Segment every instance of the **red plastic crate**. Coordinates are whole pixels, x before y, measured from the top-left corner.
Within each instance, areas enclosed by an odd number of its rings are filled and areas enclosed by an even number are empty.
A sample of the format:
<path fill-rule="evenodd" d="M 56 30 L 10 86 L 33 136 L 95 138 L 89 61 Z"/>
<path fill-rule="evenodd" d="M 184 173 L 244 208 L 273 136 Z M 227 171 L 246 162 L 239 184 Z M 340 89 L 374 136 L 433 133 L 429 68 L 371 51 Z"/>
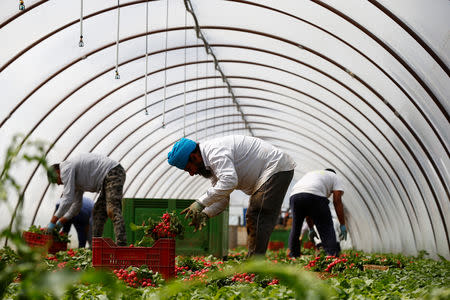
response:
<path fill-rule="evenodd" d="M 167 279 L 175 277 L 175 240 L 167 238 L 158 239 L 152 247 L 128 247 L 117 246 L 110 238 L 94 237 L 92 239 L 92 263 L 93 267 L 102 268 L 118 269 L 119 268 L 126 268 L 130 266 L 134 266 L 138 267 L 142 265 L 147 265 L 152 271 L 162 273 L 163 278 Z"/>
<path fill-rule="evenodd" d="M 54 254 L 60 251 L 66 251 L 67 249 L 67 243 L 65 242 L 56 242 L 54 241 L 52 236 L 51 235 L 36 233 L 26 231 L 23 233 L 23 237 L 26 243 L 31 247 L 41 247 L 46 248 L 47 252 L 53 254 Z"/>
<path fill-rule="evenodd" d="M 282 249 L 285 247 L 283 241 L 269 241 L 268 248 L 268 249 L 273 251 L 277 250 Z"/>

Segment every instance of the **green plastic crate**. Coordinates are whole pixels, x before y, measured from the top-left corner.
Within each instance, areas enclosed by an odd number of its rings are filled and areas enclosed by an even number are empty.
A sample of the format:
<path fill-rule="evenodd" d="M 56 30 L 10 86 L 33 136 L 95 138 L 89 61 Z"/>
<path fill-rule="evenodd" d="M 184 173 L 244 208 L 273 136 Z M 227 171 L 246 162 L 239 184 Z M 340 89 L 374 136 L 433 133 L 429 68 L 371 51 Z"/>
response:
<path fill-rule="evenodd" d="M 207 255 L 211 254 L 217 257 L 225 257 L 228 253 L 228 223 L 229 213 L 227 209 L 219 215 L 212 218 L 208 221 L 207 226 L 200 231 L 193 233 L 193 227 L 188 226 L 189 221 L 184 219 L 184 215 L 179 216 L 185 228 L 184 240 L 176 239 L 176 255 Z M 142 238 L 142 233 L 137 233 L 132 231 L 129 226 L 130 222 L 139 225 L 150 217 L 154 219 L 159 219 L 166 211 L 179 213 L 191 204 L 195 200 L 177 199 L 151 199 L 127 198 L 123 200 L 123 212 L 126 228 L 127 239 L 128 243 L 134 243 Z M 109 219 L 105 225 L 103 236 L 113 238 L 114 240 L 114 232 L 112 223 Z"/>
<path fill-rule="evenodd" d="M 289 239 L 290 230 L 282 229 L 275 229 L 272 233 L 270 237 L 270 241 L 280 241 L 284 242 L 285 248 L 287 248 Z"/>

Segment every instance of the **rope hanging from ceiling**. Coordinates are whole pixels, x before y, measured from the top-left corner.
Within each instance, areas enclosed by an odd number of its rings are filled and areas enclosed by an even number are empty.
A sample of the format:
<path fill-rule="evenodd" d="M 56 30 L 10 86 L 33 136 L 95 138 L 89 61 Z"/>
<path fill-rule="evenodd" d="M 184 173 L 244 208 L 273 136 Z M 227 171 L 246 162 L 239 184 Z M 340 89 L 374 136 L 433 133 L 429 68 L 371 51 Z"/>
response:
<path fill-rule="evenodd" d="M 187 64 L 186 66 L 187 60 L 187 15 L 187 11 L 185 11 L 185 22 L 184 41 L 184 87 L 183 98 L 184 96 L 183 113 L 183 137 L 186 137 L 186 93 L 187 85 L 186 81 L 187 77 Z"/>
<path fill-rule="evenodd" d="M 80 0 L 80 34 L 79 47 L 84 47 L 83 34 L 83 0 Z"/>
<path fill-rule="evenodd" d="M 254 135 L 252 130 L 249 125 L 241 108 L 239 103 L 236 98 L 229 82 L 227 78 L 222 70 L 214 53 L 211 47 L 204 36 L 201 30 L 195 13 L 190 0 L 184 0 L 185 7 L 188 12 L 192 15 L 194 22 L 195 29 L 198 39 L 202 40 L 205 48 L 206 53 L 211 55 L 214 62 L 215 69 L 220 73 L 223 81 L 227 85 L 228 93 L 230 94 L 232 101 L 236 107 L 238 112 L 239 112 L 244 123 L 246 128 L 252 136 Z"/>
<path fill-rule="evenodd" d="M 149 28 L 148 22 L 148 18 L 149 10 L 148 1 L 146 1 L 146 28 L 145 47 L 145 82 L 144 101 L 145 101 L 144 105 L 144 109 L 145 115 L 148 115 L 149 114 L 147 109 L 148 103 L 147 99 L 148 95 L 147 96 L 148 86 L 148 79 L 147 81 L 148 73 L 148 32 L 149 34 L 148 26 Z"/>
<path fill-rule="evenodd" d="M 119 51 L 119 38 L 120 20 L 120 0 L 118 0 L 117 3 L 117 31 L 116 50 L 116 60 L 115 75 L 115 79 L 120 79 L 120 76 L 118 70 Z"/>
<path fill-rule="evenodd" d="M 167 65 L 168 59 L 167 57 L 168 53 L 167 48 L 168 50 L 168 30 L 169 24 L 168 26 L 169 12 L 169 0 L 167 0 L 166 5 L 166 21 L 165 42 L 165 49 L 164 68 L 165 66 L 164 73 L 164 92 L 163 103 L 162 124 L 162 128 L 165 128 L 165 113 L 167 90 Z"/>

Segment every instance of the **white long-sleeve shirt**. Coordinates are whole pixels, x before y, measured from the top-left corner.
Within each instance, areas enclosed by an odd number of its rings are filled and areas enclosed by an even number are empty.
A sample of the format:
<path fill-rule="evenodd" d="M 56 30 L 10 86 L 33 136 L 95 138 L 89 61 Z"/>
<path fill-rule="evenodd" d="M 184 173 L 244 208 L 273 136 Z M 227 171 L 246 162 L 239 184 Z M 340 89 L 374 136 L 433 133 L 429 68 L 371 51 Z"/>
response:
<path fill-rule="evenodd" d="M 112 168 L 116 167 L 119 163 L 105 156 L 92 153 L 84 153 L 60 163 L 60 168 L 61 180 L 64 186 L 63 194 L 60 200 L 60 205 L 58 209 L 55 213 L 56 217 L 61 218 L 63 215 L 66 219 L 70 219 L 79 213 L 82 205 L 82 196 L 85 191 L 92 192 L 98 192 L 101 190 L 104 179 L 107 174 Z"/>
<path fill-rule="evenodd" d="M 241 190 L 248 195 L 252 195 L 256 191 L 273 175 L 279 172 L 294 170 L 296 165 L 292 158 L 281 150 L 262 140 L 254 137 L 236 135 L 232 136 L 223 137 L 203 142 L 199 145 L 205 167 L 212 171 L 214 175 L 211 179 L 212 185 L 205 194 L 200 197 L 198 201 L 207 207 L 203 210 L 209 217 L 213 217 L 223 211 L 228 206 L 230 193 L 235 189 Z"/>

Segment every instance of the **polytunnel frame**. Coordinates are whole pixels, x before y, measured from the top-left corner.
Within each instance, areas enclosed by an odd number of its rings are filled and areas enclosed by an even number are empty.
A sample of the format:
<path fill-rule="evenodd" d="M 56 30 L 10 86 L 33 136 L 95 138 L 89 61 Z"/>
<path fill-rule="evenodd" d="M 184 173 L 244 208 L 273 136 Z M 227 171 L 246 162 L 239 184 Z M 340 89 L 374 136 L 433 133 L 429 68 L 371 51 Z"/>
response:
<path fill-rule="evenodd" d="M 124 86 L 126 84 L 123 85 L 118 88 L 116 89 L 118 89 Z M 184 64 L 180 64 L 176 66 L 182 65 Z M 175 66 L 171 66 L 170 68 L 171 68 Z M 157 72 L 156 70 L 155 72 L 151 72 L 153 73 Z M 111 93 L 115 91 L 111 91 L 110 93 Z M 173 49 L 169 49 L 167 50 L 171 50 Z M 110 70 L 113 68 L 108 69 Z M 103 72 L 105 73 L 108 71 Z M 74 93 L 76 91 L 75 89 Z M 199 63 L 198 61 L 197 63 Z M 66 69 L 65 67 L 64 69 Z M 392 126 L 391 127 L 392 129 Z"/>
<path fill-rule="evenodd" d="M 421 147 L 436 170 L 437 167 L 424 146 L 420 139 L 401 116 L 383 97 L 367 84 L 347 69 L 336 62 L 312 49 L 301 46 L 294 42 L 271 35 L 250 30 L 231 28 L 225 28 L 231 30 L 239 30 L 256 34 L 260 34 L 270 38 L 282 40 L 283 42 L 298 46 L 328 61 L 351 75 L 361 83 L 379 98 L 388 106 L 390 110 L 394 112 L 398 118 L 402 121 L 403 125 L 407 127 L 409 131 L 419 143 Z M 404 94 L 411 102 L 421 114 L 442 144 L 444 149 L 449 156 L 448 148 L 447 150 L 446 145 L 439 134 L 420 108 L 418 106 L 400 85 L 381 68 L 374 62 L 369 59 L 374 65 L 393 81 L 396 86 L 399 87 Z M 374 39 L 376 39 L 379 44 L 382 44 L 385 49 L 398 60 L 402 59 L 391 50 L 372 34 L 368 34 Z M 337 38 L 348 46 L 367 59 L 369 58 L 355 48 L 341 39 L 333 35 L 333 37 Z M 110 9 L 106 9 L 92 14 L 84 18 L 86 19 L 102 12 L 115 9 L 117 7 L 111 7 Z M 178 28 L 172 28 L 170 29 L 160 30 L 148 33 L 150 34 L 175 30 Z M 212 29 L 216 28 L 223 29 L 222 27 L 212 26 L 203 26 L 202 28 Z M 141 35 L 136 35 L 122 39 L 120 42 L 123 42 L 129 39 L 140 36 Z M 138 2 L 127 3 L 120 5 L 127 6 L 146 1 L 136 1 Z M 440 172 L 436 172 L 442 183 L 443 181 Z M 95 52 L 92 52 L 80 58 L 84 59 Z M 447 195 L 450 195 L 447 188 L 444 183 L 443 186 L 446 191 Z M 366 30 L 361 29 L 359 25 L 354 25 L 362 30 L 367 34 Z M 181 30 L 186 30 L 191 27 L 182 27 Z M 109 45 L 105 45 L 97 50 L 106 48 Z M 439 206 L 441 217 L 444 216 Z M 52 35 L 60 30 L 56 30 L 50 35 Z M 406 67 L 406 63 L 402 61 L 401 63 Z M 330 34 L 332 34 L 321 28 L 320 29 Z M 414 78 L 419 77 L 415 73 Z M 0 125 L 0 126 L 5 122 L 6 118 Z M 410 68 L 409 68 L 410 72 L 414 71 Z M 21 103 L 26 101 L 26 97 Z M 17 105 L 12 114 L 17 109 Z M 64 28 L 69 25 L 66 25 L 61 28 Z M 434 96 L 433 99 L 437 100 Z M 79 21 L 75 21 L 76 24 Z"/>
<path fill-rule="evenodd" d="M 342 17 L 347 17 L 346 20 L 353 24 L 353 23 L 348 20 L 355 22 L 335 9 L 327 5 L 314 0 L 312 1 L 327 8 L 331 10 Z M 435 52 L 429 51 L 430 48 L 427 49 L 425 49 L 444 70 L 447 74 L 449 74 L 448 69 L 443 67 L 442 62 L 441 62 L 435 59 L 440 57 L 430 54 Z M 422 85 L 423 81 L 421 81 L 420 77 L 418 77 L 414 76 L 416 80 L 418 80 L 427 92 L 431 91 L 426 86 Z M 137 1 L 133 2 L 124 4 L 120 6 L 125 6 L 134 4 L 138 3 L 147 2 L 149 1 Z M 436 102 L 436 100 L 437 100 L 433 94 L 433 96 L 429 95 L 434 99 L 438 107 L 440 107 L 442 112 L 442 106 L 441 106 L 439 101 Z M 229 0 L 235 2 L 240 2 L 254 5 L 258 4 L 250 3 L 246 1 Z M 438 202 L 436 202 L 436 203 L 442 218 L 442 212 L 440 206 Z M 47 1 L 49 0 L 45 0 L 40 2 L 35 5 L 33 5 L 33 8 Z M 447 236 L 447 241 L 448 239 L 448 235 L 444 220 L 443 219 L 444 228 L 446 232 Z M 419 162 L 416 160 L 417 165 L 418 165 L 422 172 L 424 172 Z M 432 192 L 434 196 L 435 196 L 434 191 L 431 187 L 430 182 L 428 182 L 430 189 Z M 436 136 L 439 140 L 441 140 L 441 136 L 435 132 Z M 439 172 L 435 172 L 441 180 L 442 182 L 442 179 Z M 445 185 L 445 184 L 442 185 L 446 191 L 448 196 L 448 191 Z M 371 3 L 375 5 L 376 1 L 370 0 L 369 0 Z M 448 150 L 445 146 L 445 142 L 444 144 L 444 148 L 448 155 Z M 433 164 L 433 160 L 429 157 L 427 152 L 425 152 L 428 157 Z M 411 32 L 415 33 L 411 30 L 407 32 L 412 36 Z M 447 118 L 448 120 L 448 114 L 445 114 L 445 110 L 443 113 Z M 424 47 L 423 45 L 427 44 L 422 41 L 421 45 Z M 407 65 L 404 65 L 405 68 L 411 68 Z M 430 126 L 430 128 L 434 131 L 434 127 Z M 399 24 L 398 19 L 394 21 Z M 423 117 L 425 118 L 423 119 L 429 122 L 427 118 Z M 418 39 L 415 37 L 413 38 L 417 41 Z M 414 131 L 411 131 L 408 127 L 408 129 L 411 133 Z M 380 8 L 381 4 L 376 7 Z M 415 136 L 416 140 L 420 140 Z M 403 25 L 402 28 L 406 28 Z M 377 36 L 371 36 L 372 38 Z M 416 157 L 413 154 L 412 157 Z M 428 176 L 424 176 L 425 179 Z M 437 201 L 436 197 L 435 197 L 435 201 Z M 387 12 L 383 10 L 385 13 Z M 1 25 L 0 28 L 2 27 Z M 419 39 L 421 42 L 420 38 Z"/>
<path fill-rule="evenodd" d="M 241 0 L 227 0 L 233 2 L 244 3 L 248 5 L 253 5 L 285 15 L 305 23 L 329 35 L 338 40 L 359 54 L 370 62 L 396 85 L 420 113 L 434 133 L 442 145 L 448 156 L 450 155 L 449 149 L 436 129 L 418 105 L 402 86 L 383 69 L 371 59 L 349 43 L 329 31 L 306 20 L 283 11 L 263 5 Z M 363 26 L 344 14 L 332 7 L 326 4 L 316 0 L 311 1 L 331 11 L 362 31 L 393 56 L 419 83 L 433 100 L 444 116 L 449 120 L 449 116 L 438 99 L 431 90 L 414 70 L 392 49 Z M 371 3 L 381 10 L 392 19 L 417 41 L 433 58 L 450 77 L 450 71 L 445 65 L 426 43 L 412 30 L 397 18 L 392 18 L 392 14 L 385 8 L 381 4 L 375 5 L 376 1 L 370 0 Z M 47 38 L 66 28 L 79 22 L 78 19 L 61 27 L 40 39 L 22 51 L 0 68 L 0 72 L 12 62 L 33 47 Z M 99 14 L 115 9 L 146 2 L 157 1 L 155 0 L 142 0 L 125 3 L 98 11 L 84 17 L 84 19 L 88 19 Z M 331 62 L 329 58 L 322 55 L 316 51 L 294 42 L 283 39 L 283 41 L 297 46 Z M 380 98 L 401 120 L 405 125 L 406 123 L 390 104 L 384 98 Z M 346 68 L 333 62 L 333 63 L 359 81 L 362 82 L 356 75 Z M 21 14 L 17 14 L 0 25 L 0 29 L 5 25 Z M 50 0 L 44 0 L 31 7 L 31 9 Z M 177 29 L 170 29 L 166 28 L 162 30 L 153 32 L 166 32 Z M 199 29 L 210 29 L 214 26 L 203 26 Z M 188 10 L 194 17 L 195 22 L 197 23 L 194 12 Z M 197 37 L 199 37 L 197 25 L 193 29 L 197 31 Z M 277 38 L 275 36 L 267 34 L 266 37 Z M 190 0 L 184 0 L 186 7 Z M 1 128 L 5 120 L 4 119 L 0 125 Z M 192 27 L 187 27 L 182 30 L 185 30 Z M 84 59 L 89 55 L 86 55 L 82 58 Z M 250 30 L 248 32 L 257 33 Z M 446 194 L 449 196 L 448 189 Z M 121 40 L 120 43 L 126 40 Z"/>
<path fill-rule="evenodd" d="M 426 116 L 418 105 L 400 84 L 391 77 L 388 73 L 372 60 L 352 45 L 329 31 L 306 20 L 283 11 L 260 4 L 250 2 L 241 0 L 227 0 L 233 2 L 244 3 L 248 5 L 253 5 L 285 15 L 305 23 L 329 35 L 338 40 L 350 48 L 369 61 L 395 84 L 409 100 L 420 113 L 441 143 L 448 156 L 450 155 L 449 149 L 431 122 Z M 444 116 L 449 120 L 449 116 L 438 99 L 431 90 L 420 77 L 395 51 L 364 27 L 352 19 L 331 6 L 316 0 L 311 1 L 329 10 L 359 29 L 381 46 L 395 58 L 419 83 L 433 100 Z M 370 2 L 387 15 L 417 41 L 433 58 L 438 63 L 448 76 L 450 76 L 450 71 L 445 65 L 426 43 L 412 30 L 397 18 L 392 18 L 392 14 L 385 8 L 381 4 L 375 5 L 376 1 L 370 0 Z M 78 19 L 63 26 L 40 39 L 22 51 L 0 68 L 0 72 L 13 61 L 30 49 L 50 36 L 66 28 L 79 22 Z M 157 0 L 142 0 L 125 3 L 98 11 L 84 17 L 84 19 L 88 19 L 99 14 L 115 9 L 138 4 L 145 2 L 152 2 Z M 295 45 L 316 55 L 324 59 L 329 60 L 329 58 L 324 56 L 313 50 L 302 45 L 283 39 L 284 42 Z M 192 28 L 196 30 L 198 38 L 202 37 L 206 51 L 206 42 L 203 38 L 202 34 L 198 34 L 199 30 L 197 21 L 194 11 L 187 9 L 193 16 L 196 26 Z M 0 25 L 0 29 L 21 14 L 20 12 Z M 332 62 L 337 66 L 352 76 L 356 78 L 356 75 L 346 68 Z M 395 110 L 385 99 L 381 98 L 384 103 L 400 118 L 400 115 Z M 29 8 L 32 9 L 49 0 L 44 0 Z M 186 9 L 191 0 L 184 0 Z M 210 26 L 203 26 L 199 29 L 210 29 Z M 167 28 L 160 31 L 167 32 L 172 30 Z M 275 36 L 267 34 L 266 36 L 274 39 Z M 1 122 L 0 127 L 3 125 L 4 121 Z M 119 43 L 124 42 L 122 39 Z M 407 123 L 402 120 L 405 125 Z M 447 196 L 449 194 L 447 189 Z"/>
<path fill-rule="evenodd" d="M 37 87 L 24 98 L 13 110 L 8 117 L 9 118 L 14 111 L 30 97 L 30 96 L 54 77 L 55 77 L 61 72 L 83 59 L 109 46 L 113 46 L 113 43 L 109 43 L 111 44 L 99 48 L 78 59 L 74 60 L 71 64 L 65 66 L 65 67 L 48 78 Z M 429 160 L 433 165 L 436 170 L 437 168 L 433 160 L 418 136 L 417 135 L 400 115 L 396 113 L 397 117 L 402 121 L 403 125 L 407 127 L 408 131 L 413 135 L 418 142 L 424 152 L 427 156 Z M 368 84 L 364 83 L 363 84 L 385 103 L 386 103 L 386 100 L 372 88 Z M 357 93 L 353 91 L 347 86 L 338 80 L 328 75 L 326 72 L 319 71 L 324 75 L 338 82 L 353 93 L 355 94 Z M 137 37 L 142 35 L 135 35 L 123 39 L 122 42 L 129 39 Z M 303 63 L 303 65 L 307 66 L 317 71 L 318 69 L 310 65 Z M 436 172 L 442 183 L 443 181 L 440 172 Z M 403 139 L 400 134 L 394 131 L 399 138 L 405 143 Z M 167 50 L 180 49 L 186 47 L 174 47 Z M 133 58 L 120 64 L 121 66 L 133 60 Z M 103 74 L 115 68 L 111 67 L 103 72 Z M 368 105 L 375 111 L 372 105 L 368 104 L 368 101 L 363 101 Z M 377 112 L 377 114 L 385 120 L 387 124 L 389 124 L 382 115 Z M 395 114 L 395 109 L 389 105 L 388 106 Z M 448 190 L 444 184 L 443 186 L 448 194 Z M 6 117 L 3 121 L 1 125 L 8 119 Z M 159 53 L 166 50 L 161 51 L 157 51 L 154 53 Z M 347 70 L 341 66 L 337 66 L 342 69 Z M 200 45 L 195 45 L 191 47 L 197 47 Z M 363 82 L 359 78 L 358 81 Z M 78 90 L 74 90 L 73 93 L 74 93 Z M 425 118 L 422 111 L 422 116 Z M 157 33 L 161 31 L 154 31 Z M 98 77 L 102 75 L 99 73 Z M 412 154 L 411 150 L 408 151 Z M 182 28 L 183 30 L 187 28 Z M 215 47 L 217 45 L 212 45 Z M 28 138 L 28 134 L 26 138 Z M 393 128 L 392 126 L 389 127 Z"/>
<path fill-rule="evenodd" d="M 371 220 L 375 220 L 375 218 L 373 216 L 372 210 L 371 210 L 369 205 L 363 200 L 372 218 Z M 375 234 L 376 233 L 377 234 L 379 239 L 381 240 L 381 235 L 380 231 L 376 222 L 374 224 L 376 228 Z M 296 144 L 294 145 L 302 147 L 301 145 L 293 143 L 294 142 L 283 140 L 287 143 Z M 174 168 L 170 168 L 173 170 L 168 172 L 172 172 L 178 171 Z M 165 162 L 165 160 L 163 160 L 158 164 L 161 164 Z M 148 164 L 144 162 L 143 166 L 145 166 L 142 169 Z M 163 151 L 167 149 L 163 147 L 161 151 Z M 161 180 L 162 178 L 163 177 L 158 177 L 158 180 Z M 171 144 L 171 142 L 169 142 L 168 146 L 172 145 Z M 158 144 L 159 145 L 161 141 L 158 141 L 157 145 Z M 180 176 L 178 179 L 178 180 L 182 180 Z M 172 134 L 176 132 L 176 130 L 174 130 Z M 355 190 L 358 191 L 358 190 L 355 186 Z M 201 131 L 205 130 L 207 129 L 201 129 Z M 331 161 L 330 163 L 329 161 L 328 163 L 332 165 Z M 269 124 L 273 126 L 275 125 L 273 124 Z M 151 161 L 154 158 L 150 158 Z M 167 165 L 166 169 L 169 168 Z M 263 128 L 265 129 L 263 130 L 269 130 L 267 129 Z M 172 184 L 175 186 L 176 186 L 176 184 Z M 321 156 L 318 154 L 317 154 L 317 155 Z M 167 174 L 167 172 L 164 173 Z M 187 184 L 187 182 L 184 183 Z"/>
<path fill-rule="evenodd" d="M 104 95 L 106 96 L 101 97 L 101 99 L 103 99 L 108 95 Z M 134 99 L 136 99 L 141 97 L 143 96 L 139 96 Z M 89 132 L 93 129 L 92 127 L 90 130 L 89 128 Z M 348 120 L 351 124 L 352 122 Z M 178 84 L 179 82 L 178 83 L 174 83 L 174 84 Z M 149 93 L 152 92 L 151 90 Z M 119 87 L 120 88 L 123 86 Z M 354 124 L 353 125 L 356 127 Z M 148 122 L 150 122 L 149 120 Z M 94 147 L 95 149 L 95 146 Z M 69 153 L 70 155 L 70 152 Z M 42 198 L 41 199 L 42 201 Z M 413 230 L 414 232 L 414 229 Z"/>
<path fill-rule="evenodd" d="M 402 123 L 414 137 L 429 160 L 432 163 L 436 173 L 442 183 L 444 182 L 443 178 L 430 154 L 420 139 L 415 132 L 394 108 L 374 89 L 360 78 L 353 74 L 351 76 L 357 80 L 378 97 L 381 101 L 387 105 L 389 109 L 395 113 Z M 94 50 L 80 58 L 77 59 L 58 72 L 51 76 L 26 96 L 13 110 L 6 119 L 3 120 L 0 126 L 4 124 L 4 123 L 18 107 L 22 104 L 37 90 L 58 74 L 76 63 L 97 52 L 114 45 L 114 43 L 110 43 Z M 280 40 L 286 43 L 289 43 L 293 45 L 299 45 L 294 42 L 274 36 L 242 29 L 230 28 L 225 28 L 229 30 L 235 30 L 247 32 L 251 32 L 255 34 L 260 34 L 267 37 Z M 311 49 L 303 47 L 303 49 L 315 54 L 333 64 L 342 70 L 348 72 L 346 68 L 327 57 Z M 122 39 L 121 42 L 122 42 L 147 34 L 139 34 L 131 36 Z M 168 31 L 177 30 L 186 30 L 191 27 L 181 27 L 168 29 Z M 439 134 L 433 129 L 437 138 L 443 143 L 443 142 Z M 149 32 L 149 34 L 164 32 L 166 30 L 156 30 L 158 31 Z M 418 110 L 426 121 L 427 119 L 422 110 Z M 203 28 L 217 29 L 217 26 L 207 26 Z M 448 196 L 449 194 L 448 190 L 445 184 L 442 184 Z M 403 137 L 395 131 L 396 135 L 404 142 Z M 438 207 L 442 218 L 444 217 L 439 204 Z M 326 72 L 320 72 L 324 75 L 330 77 Z M 115 68 L 113 67 L 105 71 L 105 73 Z M 408 147 L 410 154 L 413 154 L 412 150 Z M 121 66 L 130 61 L 130 60 L 120 64 Z M 315 68 L 307 64 L 303 64 L 314 69 Z M 443 148 L 448 152 L 444 143 Z M 187 47 L 176 47 L 178 49 L 185 48 Z M 163 50 L 162 51 L 172 50 L 172 48 Z M 343 83 L 340 84 L 349 89 Z M 432 189 L 432 193 L 434 194 L 434 190 Z M 415 105 L 418 104 L 411 102 Z M 221 26 L 219 29 L 223 29 Z M 217 47 L 214 44 L 213 47 Z M 409 98 L 407 94 L 405 95 Z"/>

